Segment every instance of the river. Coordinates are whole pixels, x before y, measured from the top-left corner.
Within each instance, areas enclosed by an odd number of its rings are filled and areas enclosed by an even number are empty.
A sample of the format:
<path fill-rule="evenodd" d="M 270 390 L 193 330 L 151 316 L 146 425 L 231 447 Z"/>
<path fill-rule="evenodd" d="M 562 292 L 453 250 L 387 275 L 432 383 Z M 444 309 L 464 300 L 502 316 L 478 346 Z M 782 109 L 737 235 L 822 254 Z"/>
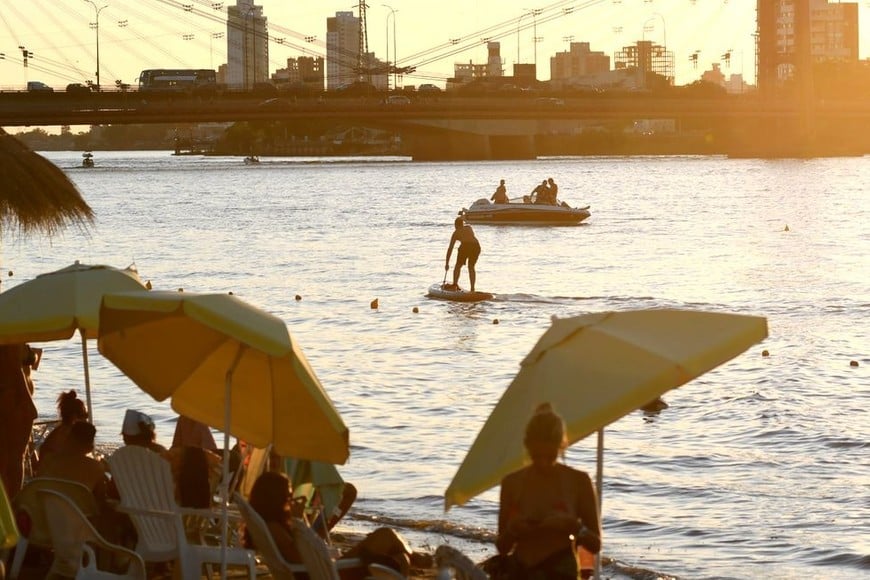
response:
<path fill-rule="evenodd" d="M 52 239 L 3 237 L 0 258 L 4 288 L 75 262 L 135 267 L 158 289 L 233 293 L 285 320 L 351 430 L 352 458 L 340 471 L 361 493 L 345 525 L 358 528 L 385 523 L 400 526 L 417 548 L 455 544 L 478 561 L 490 553 L 498 506 L 497 487 L 444 514 L 442 494 L 488 414 L 551 319 L 594 311 L 672 307 L 766 315 L 771 336 L 735 359 L 664 397 L 670 407 L 654 417 L 636 412 L 607 427 L 603 494 L 604 554 L 615 560 L 605 573 L 642 578 L 643 570 L 678 578 L 854 578 L 870 571 L 870 229 L 870 157 L 797 160 L 735 160 L 722 157 L 590 157 L 466 163 L 416 163 L 405 159 L 263 158 L 258 166 L 245 166 L 239 157 L 173 157 L 167 152 L 97 152 L 94 169 L 83 169 L 79 152 L 46 152 L 77 184 L 98 218 L 90 231 L 68 230 Z M 426 288 L 443 277 L 444 255 L 458 209 L 490 194 L 503 178 L 512 197 L 526 193 L 547 176 L 560 183 L 560 198 L 574 205 L 591 205 L 592 216 L 581 226 L 565 228 L 475 226 L 483 250 L 478 267 L 478 289 L 495 293 L 498 299 L 473 305 L 427 300 Z M 153 401 L 102 358 L 92 343 L 90 357 L 98 442 L 116 445 L 125 408 L 139 408 L 155 417 L 160 442 L 170 443 L 175 416 L 167 404 Z M 56 394 L 72 387 L 83 391 L 80 344 L 45 343 L 45 358 L 35 377 L 40 416 L 52 419 Z M 595 472 L 593 436 L 568 449 L 567 464 Z"/>

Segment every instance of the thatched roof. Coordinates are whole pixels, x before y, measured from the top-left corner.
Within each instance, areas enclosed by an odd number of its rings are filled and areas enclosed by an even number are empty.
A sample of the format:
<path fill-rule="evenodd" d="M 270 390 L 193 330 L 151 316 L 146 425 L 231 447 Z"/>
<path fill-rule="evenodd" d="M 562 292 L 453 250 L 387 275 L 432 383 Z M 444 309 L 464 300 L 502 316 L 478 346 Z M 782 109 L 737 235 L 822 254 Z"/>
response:
<path fill-rule="evenodd" d="M 93 222 L 93 212 L 69 178 L 55 165 L 0 128 L 0 231 L 14 228 L 24 235 L 39 231 L 50 235 L 67 226 L 74 225 L 84 228 Z"/>

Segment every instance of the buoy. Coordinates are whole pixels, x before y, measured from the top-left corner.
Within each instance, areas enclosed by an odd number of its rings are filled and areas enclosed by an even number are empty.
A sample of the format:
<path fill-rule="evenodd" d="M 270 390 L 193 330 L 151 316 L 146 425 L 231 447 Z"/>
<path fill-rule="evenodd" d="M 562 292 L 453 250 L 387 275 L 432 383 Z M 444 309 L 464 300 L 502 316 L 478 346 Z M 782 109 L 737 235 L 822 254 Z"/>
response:
<path fill-rule="evenodd" d="M 767 349 L 763 350 L 761 354 L 762 354 L 763 357 L 768 357 L 769 355 L 769 353 Z"/>
<path fill-rule="evenodd" d="M 850 366 L 853 367 L 858 367 L 859 365 L 858 361 L 855 360 L 851 360 L 853 361 L 850 361 Z"/>
<path fill-rule="evenodd" d="M 297 301 L 301 301 L 302 299 L 302 297 L 298 294 L 295 295 L 295 300 Z"/>
<path fill-rule="evenodd" d="M 789 230 L 790 232 L 790 229 L 788 225 L 786 224 L 784 228 L 784 231 L 788 232 Z"/>
<path fill-rule="evenodd" d="M 11 277 L 13 276 L 13 271 L 11 270 L 8 271 L 8 276 Z"/>
<path fill-rule="evenodd" d="M 182 288 L 178 288 L 177 290 L 178 292 L 182 292 L 185 290 Z"/>
<path fill-rule="evenodd" d="M 499 324 L 499 320 L 496 318 L 497 319 L 493 319 L 492 324 L 496 325 Z"/>
<path fill-rule="evenodd" d="M 413 314 L 414 313 L 418 313 L 419 311 L 418 307 L 414 306 L 412 309 Z"/>
<path fill-rule="evenodd" d="M 378 307 L 378 300 L 377 298 L 372 301 L 371 300 L 370 307 L 372 309 L 377 309 Z"/>
<path fill-rule="evenodd" d="M 235 294 L 231 291 L 229 291 L 228 294 L 229 295 L 231 296 Z"/>
<path fill-rule="evenodd" d="M 145 285 L 146 289 L 151 290 L 152 288 L 152 284 L 150 280 L 148 280 Z"/>

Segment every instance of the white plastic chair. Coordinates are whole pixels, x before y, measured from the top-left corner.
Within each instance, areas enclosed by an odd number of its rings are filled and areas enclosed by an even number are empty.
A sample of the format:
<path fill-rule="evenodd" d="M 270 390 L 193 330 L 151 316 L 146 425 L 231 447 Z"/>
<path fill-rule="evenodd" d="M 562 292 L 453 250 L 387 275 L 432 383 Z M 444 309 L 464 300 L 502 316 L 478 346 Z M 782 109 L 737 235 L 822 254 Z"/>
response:
<path fill-rule="evenodd" d="M 348 558 L 334 559 L 327 544 L 304 520 L 297 518 L 291 519 L 293 537 L 310 580 L 340 580 L 339 569 L 354 568 L 365 566 L 361 559 L 355 558 Z M 378 564 L 369 564 L 367 568 L 368 574 L 367 578 L 380 578 L 405 579 L 403 575 L 389 567 Z"/>
<path fill-rule="evenodd" d="M 96 501 L 90 489 L 78 482 L 59 478 L 39 477 L 29 480 L 13 499 L 12 505 L 16 518 L 20 524 L 19 536 L 12 562 L 9 569 L 9 578 L 13 580 L 17 578 L 21 570 L 27 550 L 31 545 L 47 549 L 52 548 L 52 539 L 41 498 L 37 492 L 41 490 L 50 489 L 63 493 L 76 503 L 86 517 L 98 513 Z"/>
<path fill-rule="evenodd" d="M 281 554 L 265 522 L 262 518 L 237 491 L 233 497 L 240 511 L 247 530 L 259 554 L 273 576 L 277 580 L 293 580 L 295 571 L 301 573 L 306 571 L 304 564 L 292 564 L 286 561 Z"/>
<path fill-rule="evenodd" d="M 51 569 L 52 573 L 81 580 L 121 579 L 138 580 L 147 580 L 146 571 L 144 562 L 138 554 L 121 546 L 116 545 L 105 540 L 71 499 L 62 493 L 49 489 L 42 489 L 37 493 L 42 501 L 51 535 L 54 552 L 54 562 Z M 129 561 L 126 573 L 114 573 L 102 570 L 97 567 L 97 558 L 91 544 L 105 551 L 122 557 Z"/>
<path fill-rule="evenodd" d="M 311 580 L 316 580 L 320 578 L 338 578 L 338 570 L 346 568 L 358 568 L 364 566 L 362 560 L 355 558 L 345 558 L 338 560 L 333 560 L 328 548 L 321 538 L 301 519 L 296 521 L 306 530 L 306 536 L 301 543 L 294 530 L 294 538 L 300 551 L 304 555 L 305 545 L 309 544 L 319 551 L 316 557 L 315 570 L 324 569 L 334 571 L 334 575 L 320 576 L 309 567 L 309 562 L 305 560 L 303 555 L 303 563 L 289 563 L 280 552 L 265 522 L 262 518 L 239 493 L 235 493 L 234 500 L 239 508 L 248 531 L 259 553 L 275 580 L 293 580 L 293 573 L 306 573 Z M 378 565 L 371 565 L 368 569 L 371 575 L 374 569 L 382 567 Z"/>
<path fill-rule="evenodd" d="M 220 511 L 180 508 L 175 501 L 173 480 L 169 463 L 159 455 L 143 447 L 128 445 L 115 451 L 108 459 L 112 475 L 120 494 L 119 510 L 129 514 L 137 533 L 136 551 L 147 562 L 164 562 L 176 559 L 183 579 L 198 580 L 201 576 L 203 565 L 209 563 L 218 564 L 222 562 L 222 552 L 228 565 L 247 566 L 249 578 L 256 579 L 256 563 L 253 551 L 237 547 L 210 546 L 191 543 L 186 536 L 183 520 L 183 515 L 195 515 L 212 519 L 221 517 Z"/>
<path fill-rule="evenodd" d="M 463 580 L 487 580 L 488 576 L 485 571 L 477 566 L 465 555 L 458 550 L 448 545 L 440 545 L 435 552 L 435 561 L 438 568 L 437 580 L 446 580 L 450 579 Z"/>

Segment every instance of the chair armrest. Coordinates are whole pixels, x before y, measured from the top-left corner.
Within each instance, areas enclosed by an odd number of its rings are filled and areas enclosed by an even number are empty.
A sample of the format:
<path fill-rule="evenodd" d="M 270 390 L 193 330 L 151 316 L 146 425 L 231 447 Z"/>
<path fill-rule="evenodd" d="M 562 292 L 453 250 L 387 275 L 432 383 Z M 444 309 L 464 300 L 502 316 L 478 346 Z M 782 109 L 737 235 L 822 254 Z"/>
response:
<path fill-rule="evenodd" d="M 116 509 L 121 512 L 133 515 L 138 515 L 159 517 L 172 518 L 176 516 L 175 512 L 170 511 L 149 509 L 121 504 L 119 504 Z"/>
<path fill-rule="evenodd" d="M 373 563 L 368 565 L 369 579 L 377 580 L 378 579 L 385 579 L 404 580 L 407 578 L 392 568 L 379 564 Z"/>
<path fill-rule="evenodd" d="M 340 558 L 336 560 L 335 559 L 336 569 L 340 570 L 343 569 L 365 567 L 364 562 L 359 558 Z"/>

